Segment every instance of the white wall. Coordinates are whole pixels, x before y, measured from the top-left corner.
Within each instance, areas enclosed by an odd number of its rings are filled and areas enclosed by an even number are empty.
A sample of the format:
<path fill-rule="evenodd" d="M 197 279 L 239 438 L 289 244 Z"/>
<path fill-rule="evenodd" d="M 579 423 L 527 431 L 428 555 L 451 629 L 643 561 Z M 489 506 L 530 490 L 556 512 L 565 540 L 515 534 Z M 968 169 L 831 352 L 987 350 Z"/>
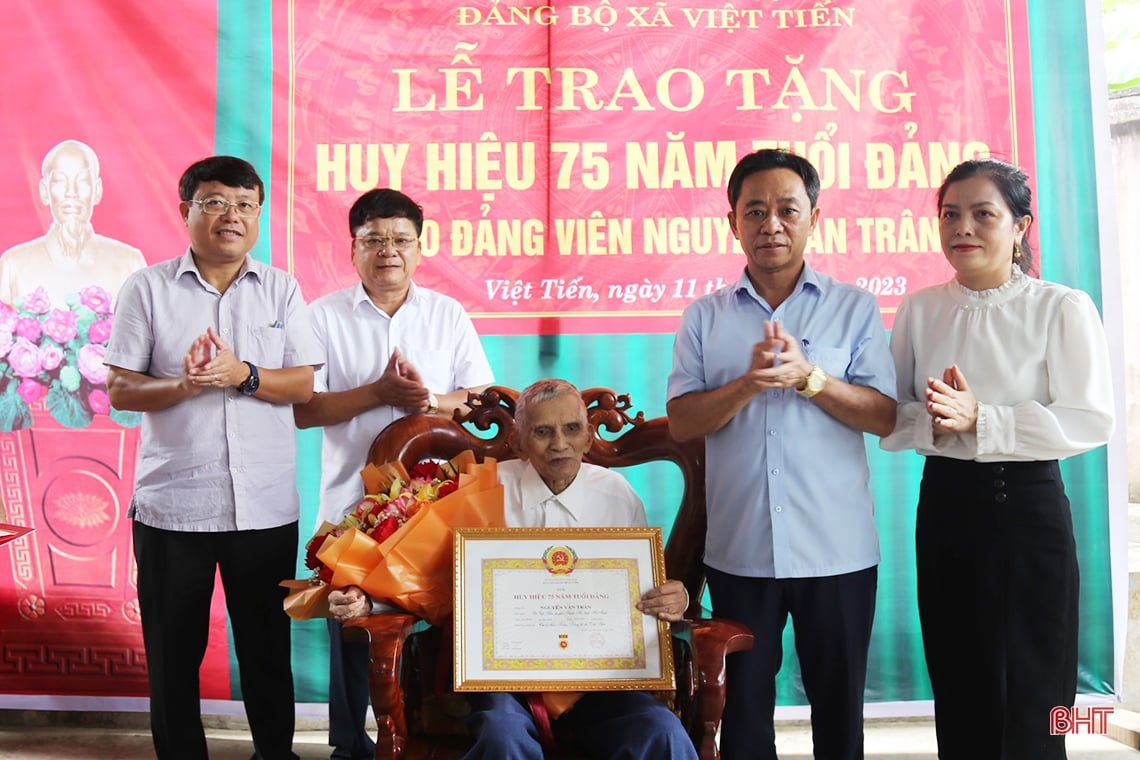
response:
<path fill-rule="evenodd" d="M 1117 219 L 1123 298 L 1124 335 L 1125 393 L 1128 459 L 1129 502 L 1140 502 L 1140 340 L 1140 269 L 1140 89 L 1131 89 L 1111 96 L 1109 103 L 1112 151 L 1116 191 Z"/>

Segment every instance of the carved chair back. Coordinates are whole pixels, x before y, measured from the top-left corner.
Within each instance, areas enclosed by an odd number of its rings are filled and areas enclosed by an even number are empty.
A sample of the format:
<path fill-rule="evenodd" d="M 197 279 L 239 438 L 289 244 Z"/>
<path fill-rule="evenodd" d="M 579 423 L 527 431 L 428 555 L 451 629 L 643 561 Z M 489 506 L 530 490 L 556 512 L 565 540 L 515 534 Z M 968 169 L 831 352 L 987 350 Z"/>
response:
<path fill-rule="evenodd" d="M 594 441 L 584 460 L 603 467 L 630 467 L 656 461 L 671 461 L 680 468 L 684 481 L 679 507 L 665 546 L 667 577 L 683 581 L 690 594 L 689 616 L 698 616 L 704 586 L 703 549 L 706 521 L 704 439 L 678 442 L 669 435 L 666 417 L 646 419 L 642 411 L 630 417 L 631 401 L 628 394 L 618 394 L 606 388 L 591 388 L 581 391 L 588 417 L 596 432 Z M 515 429 L 514 414 L 518 391 L 502 386 L 493 386 L 471 400 L 472 411 L 457 420 L 438 416 L 415 415 L 398 420 L 376 437 L 368 454 L 368 461 L 377 464 L 398 460 L 408 467 L 426 458 L 450 458 L 470 448 L 479 462 L 489 456 L 501 461 L 517 458 L 510 445 L 510 438 Z M 482 433 L 497 428 L 490 439 L 473 434 L 460 423 L 465 421 Z"/>

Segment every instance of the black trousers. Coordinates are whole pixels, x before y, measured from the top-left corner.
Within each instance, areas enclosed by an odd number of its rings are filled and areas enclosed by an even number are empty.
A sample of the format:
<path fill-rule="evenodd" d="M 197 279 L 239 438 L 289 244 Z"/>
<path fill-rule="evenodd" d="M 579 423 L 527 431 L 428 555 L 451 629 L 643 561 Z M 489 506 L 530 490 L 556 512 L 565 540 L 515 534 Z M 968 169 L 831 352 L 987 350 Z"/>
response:
<path fill-rule="evenodd" d="M 811 705 L 812 734 L 815 760 L 861 760 L 863 756 L 863 699 L 877 585 L 877 567 L 835 576 L 783 579 L 740 577 L 705 567 L 714 616 L 741 621 L 753 631 L 755 643 L 752 651 L 730 654 L 726 661 L 726 702 L 719 745 L 724 760 L 776 760 L 774 717 L 776 697 L 775 680 L 783 659 L 782 636 L 789 614 L 793 621 L 796 647 L 804 688 Z"/>
<path fill-rule="evenodd" d="M 297 523 L 266 530 L 211 533 L 166 531 L 133 522 L 133 545 L 138 568 L 138 591 L 151 697 L 151 726 L 157 759 L 197 760 L 209 757 L 200 714 L 199 671 L 207 646 L 215 573 L 220 570 L 239 668 L 241 690 L 256 754 L 262 760 L 293 760 L 294 694 L 291 666 L 290 621 L 281 607 L 286 591 L 276 584 L 294 575 L 298 541 Z"/>
<path fill-rule="evenodd" d="M 926 659 L 934 695 L 939 757 L 943 760 L 1019 760 L 1065 758 L 1064 736 L 1050 736 L 1049 713 L 1054 706 L 1071 707 L 1076 696 L 1079 576 L 1069 503 L 1056 461 L 987 463 L 928 457 L 922 479 L 916 529 L 918 599 Z"/>

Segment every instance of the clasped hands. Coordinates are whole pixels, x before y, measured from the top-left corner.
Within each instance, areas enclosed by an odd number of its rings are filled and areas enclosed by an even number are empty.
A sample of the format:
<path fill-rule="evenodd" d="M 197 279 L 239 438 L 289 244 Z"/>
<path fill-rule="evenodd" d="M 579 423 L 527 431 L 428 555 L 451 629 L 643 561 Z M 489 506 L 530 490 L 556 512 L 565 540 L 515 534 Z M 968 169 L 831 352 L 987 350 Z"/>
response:
<path fill-rule="evenodd" d="M 251 373 L 249 367 L 235 356 L 230 347 L 212 327 L 208 327 L 205 333 L 195 338 L 183 359 L 183 384 L 191 395 L 196 395 L 207 387 L 227 388 L 239 386 L 248 379 Z"/>
<path fill-rule="evenodd" d="M 933 431 L 937 434 L 947 432 L 972 432 L 976 430 L 978 414 L 978 401 L 968 384 L 961 370 L 956 364 L 945 369 L 942 379 L 928 378 L 926 392 L 926 409 L 932 420 Z"/>
<path fill-rule="evenodd" d="M 688 594 L 682 583 L 676 580 L 667 580 L 662 585 L 648 591 L 642 596 L 636 606 L 642 612 L 668 622 L 675 622 L 682 619 L 689 602 Z M 349 586 L 330 592 L 328 599 L 331 616 L 342 622 L 351 619 L 365 616 L 371 613 L 372 602 L 367 593 L 357 586 Z"/>
<path fill-rule="evenodd" d="M 395 348 L 382 374 L 372 385 L 378 401 L 384 405 L 403 408 L 413 412 L 425 412 L 429 410 L 432 393 L 424 383 L 418 371 L 410 361 L 403 356 L 399 349 Z"/>
<path fill-rule="evenodd" d="M 753 346 L 749 368 L 743 379 L 754 392 L 759 393 L 772 389 L 789 388 L 802 389 L 813 367 L 802 351 L 800 341 L 785 330 L 782 323 L 777 320 L 766 320 L 764 324 L 764 339 Z"/>

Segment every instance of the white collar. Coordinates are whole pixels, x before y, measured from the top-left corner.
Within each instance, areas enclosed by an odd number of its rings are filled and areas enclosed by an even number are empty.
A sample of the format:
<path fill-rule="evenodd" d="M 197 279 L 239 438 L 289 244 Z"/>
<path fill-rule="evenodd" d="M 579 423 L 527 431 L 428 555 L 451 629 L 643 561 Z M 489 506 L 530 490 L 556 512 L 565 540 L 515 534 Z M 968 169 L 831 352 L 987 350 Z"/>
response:
<path fill-rule="evenodd" d="M 558 494 L 554 494 L 542 479 L 532 465 L 528 461 L 520 479 L 520 492 L 523 510 L 544 509 L 547 501 L 557 501 L 573 518 L 577 523 L 588 505 L 586 489 L 583 485 L 586 464 L 584 463 L 575 478 L 568 487 Z"/>

